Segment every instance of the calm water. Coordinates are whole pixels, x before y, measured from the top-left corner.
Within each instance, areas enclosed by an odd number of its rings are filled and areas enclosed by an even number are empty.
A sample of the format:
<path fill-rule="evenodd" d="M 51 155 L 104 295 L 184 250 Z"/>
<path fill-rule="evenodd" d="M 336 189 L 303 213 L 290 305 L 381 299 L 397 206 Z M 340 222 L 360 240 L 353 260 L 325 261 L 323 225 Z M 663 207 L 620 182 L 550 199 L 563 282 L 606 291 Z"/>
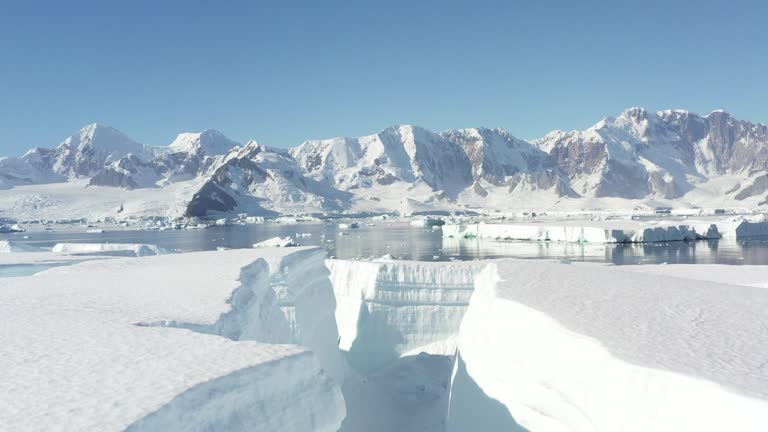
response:
<path fill-rule="evenodd" d="M 463 260 L 509 257 L 570 259 L 580 261 L 609 262 L 617 264 L 678 263 L 768 264 L 768 239 L 732 240 L 663 243 L 639 245 L 587 245 L 556 243 L 497 241 L 478 239 L 467 240 L 443 239 L 441 232 L 402 223 L 378 221 L 375 226 L 362 225 L 359 229 L 340 230 L 336 224 L 327 223 L 313 224 L 281 224 L 235 225 L 198 230 L 168 231 L 141 231 L 125 229 L 108 230 L 104 233 L 92 234 L 71 228 L 63 228 L 56 232 L 31 232 L 23 234 L 0 235 L 0 239 L 7 239 L 30 245 L 49 247 L 59 242 L 151 243 L 167 249 L 183 251 L 213 250 L 218 247 L 241 248 L 249 247 L 254 243 L 276 236 L 291 236 L 302 245 L 323 246 L 329 255 L 343 259 L 377 257 L 388 254 L 397 259 L 408 259 L 429 261 L 454 259 Z M 300 233 L 311 235 L 299 238 Z M 23 235 L 30 235 L 30 239 L 23 239 Z M 349 235 L 338 235 L 344 231 Z"/>

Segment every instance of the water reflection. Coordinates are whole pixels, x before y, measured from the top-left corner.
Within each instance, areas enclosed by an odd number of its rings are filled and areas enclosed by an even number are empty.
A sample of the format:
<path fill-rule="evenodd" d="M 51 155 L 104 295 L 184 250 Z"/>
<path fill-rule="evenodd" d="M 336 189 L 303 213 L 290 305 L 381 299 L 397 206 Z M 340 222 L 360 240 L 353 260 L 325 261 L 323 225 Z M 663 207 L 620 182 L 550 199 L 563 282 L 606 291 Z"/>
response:
<path fill-rule="evenodd" d="M 363 224 L 357 229 L 341 230 L 336 223 L 237 225 L 185 231 L 152 231 L 116 230 L 98 234 L 89 234 L 74 230 L 31 233 L 32 239 L 25 239 L 19 234 L 11 234 L 1 237 L 36 246 L 51 246 L 58 242 L 96 242 L 151 243 L 167 249 L 186 251 L 213 250 L 218 247 L 243 248 L 275 236 L 292 236 L 302 245 L 324 246 L 328 255 L 344 259 L 378 257 L 388 254 L 395 258 L 427 261 L 456 259 L 465 260 L 510 257 L 567 259 L 621 264 L 676 263 L 768 264 L 768 239 L 730 240 L 617 245 L 498 241 L 483 239 L 442 239 L 442 232 L 420 227 L 413 227 L 406 223 L 379 221 L 374 227 Z"/>

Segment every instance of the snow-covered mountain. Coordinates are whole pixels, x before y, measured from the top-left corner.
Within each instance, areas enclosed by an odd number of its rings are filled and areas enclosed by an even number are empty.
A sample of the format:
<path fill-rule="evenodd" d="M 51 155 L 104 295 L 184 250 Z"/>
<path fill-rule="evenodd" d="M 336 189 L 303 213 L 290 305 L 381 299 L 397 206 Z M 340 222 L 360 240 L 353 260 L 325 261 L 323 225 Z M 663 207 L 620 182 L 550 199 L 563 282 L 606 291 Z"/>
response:
<path fill-rule="evenodd" d="M 522 208 L 592 208 L 603 205 L 632 207 L 665 205 L 754 207 L 768 204 L 768 126 L 739 120 L 720 110 L 703 117 L 683 110 L 650 111 L 632 107 L 615 117 L 607 117 L 586 130 L 554 131 L 532 142 L 519 139 L 502 129 L 474 128 L 451 130 L 437 133 L 412 125 L 396 125 L 371 135 L 307 141 L 289 150 L 269 148 L 252 141 L 242 146 L 215 130 L 180 134 L 169 146 L 152 148 L 139 144 L 113 128 L 97 124 L 89 125 L 54 148 L 34 148 L 19 158 L 0 158 L 0 189 L 55 183 L 119 188 L 127 191 L 147 189 L 175 191 L 166 207 L 190 216 L 209 216 L 217 213 L 238 212 L 259 214 L 400 211 L 405 213 L 472 209 L 503 210 Z M 152 206 L 136 205 L 139 209 L 162 207 L 156 200 Z"/>
<path fill-rule="evenodd" d="M 107 164 L 129 154 L 140 156 L 145 156 L 148 150 L 145 146 L 134 141 L 121 132 L 111 127 L 95 123 L 84 127 L 75 135 L 68 137 L 51 152 L 46 149 L 36 148 L 27 153 L 23 158 L 45 164 L 49 163 L 53 172 L 70 178 L 89 177 L 94 175 Z"/>
<path fill-rule="evenodd" d="M 179 134 L 175 140 L 168 146 L 170 153 L 204 154 L 209 156 L 224 155 L 240 144 L 229 139 L 220 132 L 213 129 L 207 129 L 199 133 L 185 133 Z"/>
<path fill-rule="evenodd" d="M 354 138 L 336 138 L 321 140 L 307 141 L 290 151 L 301 167 L 305 169 L 309 176 L 317 180 L 326 180 L 341 190 L 387 186 L 397 182 L 412 183 L 422 182 L 437 191 L 441 191 L 452 197 L 457 196 L 463 189 L 472 184 L 471 166 L 467 155 L 459 145 L 446 139 L 440 135 L 419 127 L 408 125 L 391 126 L 377 134 Z"/>
<path fill-rule="evenodd" d="M 199 133 L 185 133 L 179 134 L 172 144 L 165 148 L 156 148 L 150 156 L 146 151 L 143 157 L 132 154 L 127 155 L 103 167 L 91 180 L 89 185 L 118 187 L 130 189 L 161 186 L 176 182 L 196 179 L 211 173 L 224 157 L 233 149 L 239 147 L 238 143 L 229 139 L 220 132 L 212 129 L 208 129 Z"/>
<path fill-rule="evenodd" d="M 219 164 L 210 177 L 193 196 L 186 209 L 186 216 L 206 216 L 213 212 L 235 212 L 259 215 L 271 215 L 287 212 L 295 213 L 312 212 L 325 213 L 343 210 L 346 206 L 352 194 L 337 190 L 325 182 L 305 177 L 301 168 L 297 165 L 295 160 L 287 151 L 269 148 L 251 140 L 243 148 L 237 147 L 229 152 Z"/>
<path fill-rule="evenodd" d="M 134 141 L 121 132 L 108 126 L 95 123 L 83 127 L 78 133 L 67 138 L 55 148 L 33 148 L 20 158 L 5 158 L 0 161 L 0 185 L 10 186 L 56 182 L 68 179 L 91 177 L 99 172 L 105 165 L 131 154 L 146 158 L 149 149 Z"/>
<path fill-rule="evenodd" d="M 698 185 L 714 177 L 728 175 L 751 177 L 768 169 L 768 126 L 733 119 L 727 112 L 716 111 L 704 117 L 683 110 L 670 110 L 653 113 L 641 108 L 630 108 L 616 117 L 606 118 L 584 131 L 554 131 L 533 143 L 553 157 L 560 168 L 567 174 L 573 188 L 581 195 L 598 197 L 643 198 L 650 196 L 672 199 L 681 197 Z M 750 192 L 753 196 L 766 190 L 758 187 Z M 740 184 L 734 191 L 741 189 Z"/>
<path fill-rule="evenodd" d="M 442 136 L 462 148 L 469 158 L 473 180 L 473 192 L 483 197 L 487 196 L 489 188 L 501 188 L 507 193 L 518 191 L 550 191 L 559 197 L 575 197 L 579 196 L 570 188 L 567 179 L 555 162 L 548 154 L 526 141 L 514 137 L 502 129 L 470 128 L 443 132 Z"/>

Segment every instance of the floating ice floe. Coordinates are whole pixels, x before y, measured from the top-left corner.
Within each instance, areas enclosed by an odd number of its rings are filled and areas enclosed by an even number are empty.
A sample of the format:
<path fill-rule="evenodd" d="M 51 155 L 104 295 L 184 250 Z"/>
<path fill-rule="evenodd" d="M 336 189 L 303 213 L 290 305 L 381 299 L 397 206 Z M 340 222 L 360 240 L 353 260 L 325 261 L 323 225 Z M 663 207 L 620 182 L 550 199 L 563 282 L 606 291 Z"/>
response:
<path fill-rule="evenodd" d="M 293 247 L 298 246 L 291 237 L 285 237 L 283 238 L 279 237 L 275 237 L 253 244 L 253 248 L 278 247 Z"/>
<path fill-rule="evenodd" d="M 0 240 L 0 253 L 9 253 L 32 252 L 39 252 L 43 251 L 43 249 L 6 240 Z"/>
<path fill-rule="evenodd" d="M 52 252 L 58 253 L 81 254 L 109 255 L 116 256 L 132 256 L 136 257 L 156 255 L 167 254 L 167 251 L 155 245 L 149 244 L 108 243 L 58 243 L 52 248 Z"/>
<path fill-rule="evenodd" d="M 17 224 L 12 224 L 14 225 L 0 225 L 0 233 L 8 233 L 23 232 L 27 231 L 24 228 Z"/>
<path fill-rule="evenodd" d="M 10 326 L 2 335 L 0 369 L 9 373 L 0 382 L 0 423 L 3 429 L 18 431 L 49 430 L 148 431 L 191 430 L 337 432 L 345 415 L 345 405 L 337 380 L 343 378 L 333 318 L 333 297 L 320 249 L 243 249 L 223 252 L 207 252 L 136 258 L 114 258 L 52 269 L 32 277 L 9 278 L 0 291 L 0 313 Z"/>
<path fill-rule="evenodd" d="M 411 221 L 410 224 L 411 226 L 424 227 L 439 227 L 445 225 L 445 221 L 441 219 L 427 217 L 423 218 L 419 218 Z"/>
<path fill-rule="evenodd" d="M 763 215 L 749 217 L 745 216 L 740 216 L 723 221 L 718 222 L 717 225 L 723 237 L 733 237 L 738 238 L 759 237 L 768 236 L 768 219 Z"/>
<path fill-rule="evenodd" d="M 720 238 L 718 226 L 714 224 L 684 225 L 655 225 L 645 226 L 635 225 L 623 227 L 610 223 L 606 223 L 602 226 L 559 225 L 544 225 L 536 223 L 524 224 L 501 224 L 480 222 L 469 224 L 447 224 L 442 227 L 443 237 L 450 238 L 480 238 L 506 240 L 568 242 L 589 243 L 641 243 L 697 240 L 701 239 Z"/>

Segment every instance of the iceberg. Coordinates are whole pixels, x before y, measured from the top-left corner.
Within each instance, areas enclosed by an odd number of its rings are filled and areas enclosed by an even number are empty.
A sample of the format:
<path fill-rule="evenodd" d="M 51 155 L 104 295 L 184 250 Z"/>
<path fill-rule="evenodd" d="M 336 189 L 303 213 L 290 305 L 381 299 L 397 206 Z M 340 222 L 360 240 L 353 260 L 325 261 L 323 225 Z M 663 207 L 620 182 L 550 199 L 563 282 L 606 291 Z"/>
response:
<path fill-rule="evenodd" d="M 44 249 L 37 248 L 23 244 L 20 244 L 12 241 L 6 240 L 0 240 L 0 253 L 7 253 L 30 252 L 40 252 Z"/>
<path fill-rule="evenodd" d="M 540 241 L 559 242 L 594 243 L 647 243 L 656 242 L 687 241 L 712 238 L 721 238 L 716 225 L 699 225 L 700 232 L 692 225 L 671 225 L 661 224 L 649 226 L 635 225 L 621 226 L 611 223 L 588 225 L 545 225 L 536 223 L 524 224 L 503 224 L 481 222 L 468 224 L 447 224 L 443 226 L 443 238 L 480 238 L 502 240 Z"/>
<path fill-rule="evenodd" d="M 116 256 L 129 256 L 138 257 L 167 254 L 167 251 L 154 245 L 148 244 L 109 243 L 58 243 L 52 248 L 52 252 L 58 253 L 79 254 L 109 255 Z"/>
<path fill-rule="evenodd" d="M 275 247 L 293 247 L 298 246 L 291 237 L 287 237 L 283 238 L 279 237 L 275 237 L 253 244 L 252 248 Z"/>
<path fill-rule="evenodd" d="M 764 215 L 750 217 L 740 216 L 717 223 L 723 237 L 747 238 L 752 237 L 761 237 L 768 236 L 768 221 Z"/>

